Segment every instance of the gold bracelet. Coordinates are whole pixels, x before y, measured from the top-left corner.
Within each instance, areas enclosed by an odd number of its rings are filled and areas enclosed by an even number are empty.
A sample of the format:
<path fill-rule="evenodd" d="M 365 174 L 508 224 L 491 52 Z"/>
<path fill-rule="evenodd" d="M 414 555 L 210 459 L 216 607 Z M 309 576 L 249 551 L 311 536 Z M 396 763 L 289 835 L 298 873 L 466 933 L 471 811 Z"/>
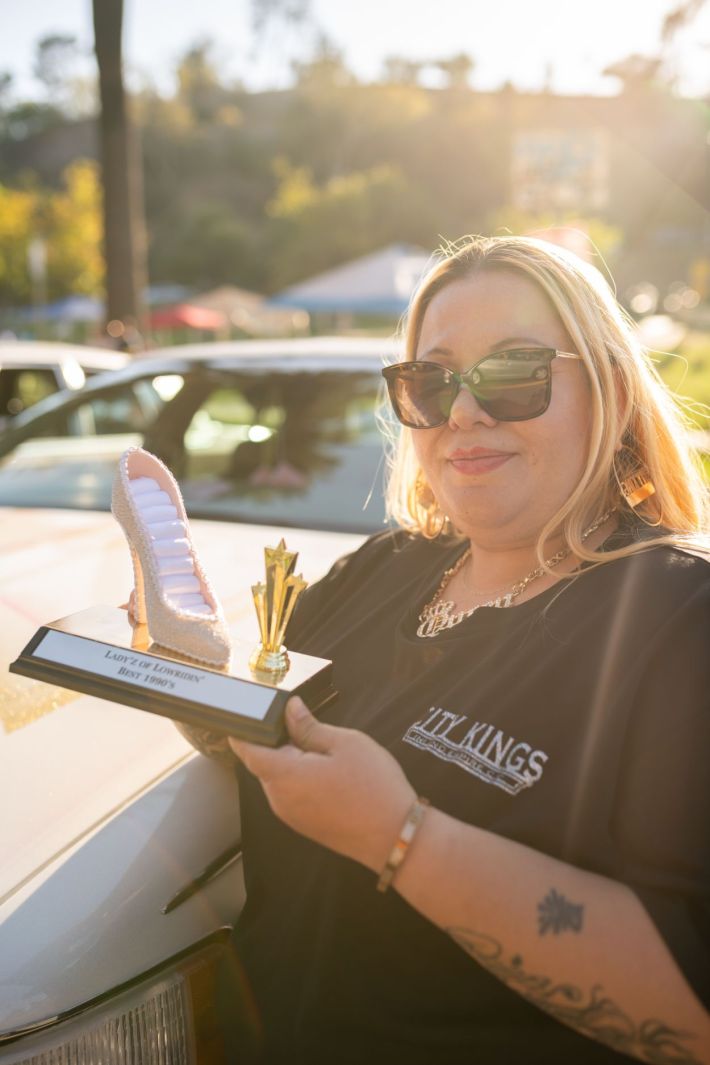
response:
<path fill-rule="evenodd" d="M 419 796 L 410 809 L 400 831 L 395 844 L 378 879 L 377 890 L 383 893 L 388 889 L 407 854 L 412 841 L 422 822 L 426 808 L 429 804 L 429 800 Z"/>

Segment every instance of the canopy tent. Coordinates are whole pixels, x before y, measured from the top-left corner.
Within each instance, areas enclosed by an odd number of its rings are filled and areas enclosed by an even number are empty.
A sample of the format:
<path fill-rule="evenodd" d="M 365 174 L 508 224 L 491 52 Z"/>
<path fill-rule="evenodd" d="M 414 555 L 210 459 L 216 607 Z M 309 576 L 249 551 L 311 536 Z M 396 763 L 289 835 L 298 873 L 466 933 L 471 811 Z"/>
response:
<path fill-rule="evenodd" d="M 412 245 L 394 244 L 379 251 L 357 259 L 288 288 L 272 297 L 269 302 L 276 307 L 299 307 L 313 313 L 400 315 L 405 311 L 415 287 L 430 264 L 430 257 L 424 250 Z"/>
<path fill-rule="evenodd" d="M 309 323 L 309 316 L 303 309 L 287 307 L 282 308 L 271 306 L 262 295 L 233 285 L 223 285 L 191 299 L 192 305 L 220 312 L 228 318 L 231 325 L 251 336 L 287 336 L 307 330 Z"/>
<path fill-rule="evenodd" d="M 226 315 L 218 311 L 188 303 L 183 303 L 159 309 L 150 314 L 150 327 L 157 330 L 166 329 L 180 329 L 189 328 L 197 330 L 218 332 L 228 326 Z"/>
<path fill-rule="evenodd" d="M 10 312 L 13 317 L 22 322 L 60 322 L 101 323 L 105 314 L 104 299 L 82 295 L 71 295 L 46 304 L 29 306 L 17 308 Z M 144 299 L 148 306 L 172 304 L 184 301 L 189 294 L 189 290 L 184 286 L 171 283 L 166 283 L 147 287 L 143 292 Z"/>
<path fill-rule="evenodd" d="M 92 297 L 80 295 L 75 295 L 60 299 L 48 304 L 18 308 L 12 314 L 20 321 L 29 323 L 38 322 L 68 322 L 91 323 L 100 321 L 104 312 L 103 301 Z"/>

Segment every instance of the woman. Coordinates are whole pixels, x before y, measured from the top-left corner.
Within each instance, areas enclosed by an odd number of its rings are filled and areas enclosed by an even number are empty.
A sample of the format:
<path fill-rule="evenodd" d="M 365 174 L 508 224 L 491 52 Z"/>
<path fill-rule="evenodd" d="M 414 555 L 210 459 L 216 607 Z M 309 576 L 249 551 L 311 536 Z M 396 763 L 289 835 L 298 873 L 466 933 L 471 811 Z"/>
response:
<path fill-rule="evenodd" d="M 401 529 L 375 536 L 304 595 L 290 626 L 288 647 L 333 659 L 339 699 L 317 722 L 297 699 L 287 709 L 290 743 L 276 750 L 229 740 L 239 759 L 247 899 L 236 937 L 265 1031 L 265 1062 L 568 1063 L 625 1061 L 710 1062 L 710 1026 L 700 998 L 707 993 L 707 787 L 710 566 L 692 550 L 706 543 L 704 497 L 678 417 L 600 275 L 572 256 L 535 239 L 470 239 L 453 248 L 424 280 L 408 315 L 405 363 L 385 371 L 401 431 L 390 490 L 391 510 Z"/>

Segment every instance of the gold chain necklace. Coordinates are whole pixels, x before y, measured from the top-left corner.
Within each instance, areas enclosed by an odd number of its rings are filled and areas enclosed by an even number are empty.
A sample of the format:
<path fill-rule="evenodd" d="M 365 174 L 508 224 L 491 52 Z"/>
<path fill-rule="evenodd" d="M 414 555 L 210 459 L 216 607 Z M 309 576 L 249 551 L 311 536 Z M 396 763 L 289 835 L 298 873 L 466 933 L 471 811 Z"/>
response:
<path fill-rule="evenodd" d="M 570 548 L 566 547 L 557 552 L 541 565 L 513 584 L 509 590 L 493 599 L 453 614 L 454 601 L 441 599 L 442 594 L 455 576 L 464 566 L 471 554 L 470 545 L 452 567 L 445 571 L 440 584 L 431 600 L 423 608 L 418 619 L 420 623 L 416 631 L 417 636 L 424 638 L 434 637 L 444 630 L 455 627 L 482 607 L 507 608 L 516 600 L 531 583 L 545 574 L 547 570 L 553 568 L 570 555 Z M 611 509 L 585 530 L 582 537 L 583 542 L 606 522 L 612 514 Z"/>

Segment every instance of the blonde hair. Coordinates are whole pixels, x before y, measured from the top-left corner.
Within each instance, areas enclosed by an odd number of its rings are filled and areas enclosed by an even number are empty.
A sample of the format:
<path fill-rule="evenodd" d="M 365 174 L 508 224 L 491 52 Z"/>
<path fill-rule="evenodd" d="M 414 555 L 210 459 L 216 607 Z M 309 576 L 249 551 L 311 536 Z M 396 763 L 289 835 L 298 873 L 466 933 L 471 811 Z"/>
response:
<path fill-rule="evenodd" d="M 499 237 L 467 237 L 443 249 L 441 257 L 421 283 L 412 300 L 404 325 L 405 359 L 414 361 L 425 312 L 433 299 L 446 286 L 487 270 L 514 270 L 533 280 L 547 295 L 584 362 L 590 382 L 591 426 L 586 465 L 573 492 L 540 532 L 536 550 L 542 562 L 546 540 L 561 533 L 567 547 L 581 559 L 598 562 L 611 560 L 660 542 L 706 549 L 710 547 L 707 492 L 694 455 L 684 414 L 660 378 L 634 332 L 632 324 L 599 271 L 569 251 L 535 238 L 503 236 Z M 416 458 L 410 429 L 400 427 L 391 457 L 387 493 L 388 516 L 404 528 L 431 538 L 439 530 L 458 532 L 438 509 Z M 582 539 L 584 530 L 610 509 L 629 510 L 620 492 L 620 479 L 637 467 L 645 469 L 656 491 L 635 510 L 638 517 L 659 531 L 605 554 L 587 549 Z"/>

